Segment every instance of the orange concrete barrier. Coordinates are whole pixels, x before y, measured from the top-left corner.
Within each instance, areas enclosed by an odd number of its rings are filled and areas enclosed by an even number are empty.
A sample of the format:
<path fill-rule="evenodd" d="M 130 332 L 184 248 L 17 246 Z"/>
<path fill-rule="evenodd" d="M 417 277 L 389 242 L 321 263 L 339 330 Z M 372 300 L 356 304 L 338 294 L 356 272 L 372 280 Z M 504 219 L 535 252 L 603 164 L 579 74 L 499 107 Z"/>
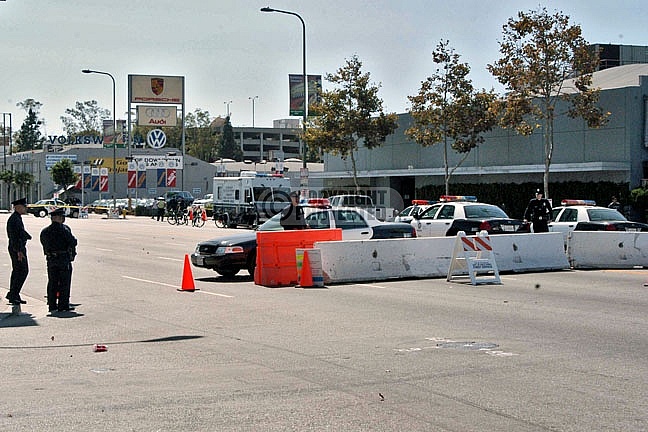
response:
<path fill-rule="evenodd" d="M 342 229 L 330 229 L 302 230 L 257 232 L 257 245 L 256 266 L 254 278 L 255 284 L 269 287 L 288 286 L 298 284 L 296 256 L 296 248 L 313 248 L 314 243 L 320 241 L 329 241 L 342 240 Z"/>

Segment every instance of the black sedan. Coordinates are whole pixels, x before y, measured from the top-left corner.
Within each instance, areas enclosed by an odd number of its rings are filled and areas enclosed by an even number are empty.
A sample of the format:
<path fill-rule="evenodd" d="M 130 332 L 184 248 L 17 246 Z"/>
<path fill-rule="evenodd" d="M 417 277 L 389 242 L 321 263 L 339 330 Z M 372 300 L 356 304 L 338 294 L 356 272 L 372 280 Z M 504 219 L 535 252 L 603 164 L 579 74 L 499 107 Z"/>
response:
<path fill-rule="evenodd" d="M 320 208 L 305 206 L 304 210 L 307 224 L 312 229 L 341 228 L 343 240 L 371 239 L 402 238 L 410 238 L 417 236 L 410 224 L 382 222 L 363 209 L 353 208 Z M 231 277 L 237 274 L 240 270 L 245 269 L 253 276 L 256 263 L 256 232 L 247 232 L 243 234 L 221 237 L 199 243 L 191 257 L 192 264 L 197 267 L 213 269 L 218 273 L 226 277 Z M 259 226 L 258 231 L 278 231 L 283 230 L 280 224 L 280 213 Z"/>

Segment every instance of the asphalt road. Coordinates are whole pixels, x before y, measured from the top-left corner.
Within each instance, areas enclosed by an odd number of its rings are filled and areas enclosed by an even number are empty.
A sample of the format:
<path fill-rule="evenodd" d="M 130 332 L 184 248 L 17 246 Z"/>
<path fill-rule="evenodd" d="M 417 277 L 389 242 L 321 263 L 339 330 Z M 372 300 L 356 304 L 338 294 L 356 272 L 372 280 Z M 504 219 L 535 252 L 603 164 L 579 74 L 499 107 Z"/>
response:
<path fill-rule="evenodd" d="M 176 227 L 147 218 L 67 220 L 80 244 L 73 277 L 72 303 L 78 305 L 76 312 L 51 318 L 45 303 L 46 271 L 38 234 L 50 221 L 25 215 L 25 226 L 35 239 L 29 243 L 30 273 L 22 294 L 27 301 L 20 316 L 10 316 L 11 306 L 0 307 L 0 360 L 3 370 L 0 404 L 0 431 L 589 431 L 648 431 L 648 294 L 648 270 L 606 271 L 566 271 L 529 274 L 503 274 L 501 286 L 475 286 L 432 279 L 327 286 L 320 289 L 259 287 L 244 273 L 229 281 L 208 270 L 193 268 L 197 292 L 180 292 L 185 254 L 191 253 L 197 241 L 233 232 L 216 228 L 209 222 L 204 228 Z M 7 252 L 0 266 L 0 294 L 5 298 L 11 266 Z M 108 352 L 94 353 L 91 346 L 105 343 Z M 8 214 L 0 214 L 0 224 L 5 225 Z M 2 236 L 0 245 L 6 252 L 6 236 Z"/>

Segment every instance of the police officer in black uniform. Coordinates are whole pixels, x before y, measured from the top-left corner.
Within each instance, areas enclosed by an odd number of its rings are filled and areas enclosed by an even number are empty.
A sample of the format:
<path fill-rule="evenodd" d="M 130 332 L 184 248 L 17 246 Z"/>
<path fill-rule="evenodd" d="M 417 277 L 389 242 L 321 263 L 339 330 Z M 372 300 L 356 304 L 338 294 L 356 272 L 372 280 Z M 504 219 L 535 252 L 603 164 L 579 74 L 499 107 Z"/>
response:
<path fill-rule="evenodd" d="M 20 292 L 29 272 L 26 245 L 27 241 L 32 239 L 31 235 L 26 232 L 21 216 L 27 213 L 26 201 L 25 197 L 12 202 L 14 210 L 7 222 L 6 229 L 8 237 L 8 249 L 12 264 L 12 271 L 10 279 L 10 289 L 6 297 L 9 302 L 13 304 L 25 304 L 26 302 L 20 298 Z"/>
<path fill-rule="evenodd" d="M 284 230 L 299 230 L 308 228 L 305 218 L 303 208 L 299 206 L 299 192 L 294 191 L 289 194 L 292 203 L 281 211 L 280 223 Z"/>
<path fill-rule="evenodd" d="M 69 227 L 64 224 L 65 218 L 65 210 L 60 208 L 50 212 L 51 220 L 51 224 L 42 230 L 40 236 L 40 240 L 46 257 L 48 274 L 47 295 L 49 310 L 50 312 L 61 311 L 70 311 L 75 310 L 69 303 L 72 268 L 71 264 L 76 255 L 77 239 L 73 236 Z"/>
<path fill-rule="evenodd" d="M 533 230 L 534 233 L 545 232 L 549 232 L 548 224 L 551 218 L 551 205 L 548 200 L 543 198 L 543 191 L 540 189 L 536 189 L 536 197 L 530 201 L 525 211 L 524 216 L 525 221 L 531 221 Z"/>

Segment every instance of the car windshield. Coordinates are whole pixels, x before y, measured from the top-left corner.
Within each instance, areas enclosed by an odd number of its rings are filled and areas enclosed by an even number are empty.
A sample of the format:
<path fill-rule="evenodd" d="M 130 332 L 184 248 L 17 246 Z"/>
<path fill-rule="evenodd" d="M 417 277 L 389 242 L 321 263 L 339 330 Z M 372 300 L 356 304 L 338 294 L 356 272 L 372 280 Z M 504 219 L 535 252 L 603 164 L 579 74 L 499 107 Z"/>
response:
<path fill-rule="evenodd" d="M 587 211 L 590 221 L 626 221 L 627 219 L 620 213 L 617 210 L 604 208 L 594 208 L 592 209 L 588 209 Z"/>
<path fill-rule="evenodd" d="M 469 205 L 464 207 L 466 218 L 508 218 L 505 212 L 498 207 L 493 205 Z"/>

